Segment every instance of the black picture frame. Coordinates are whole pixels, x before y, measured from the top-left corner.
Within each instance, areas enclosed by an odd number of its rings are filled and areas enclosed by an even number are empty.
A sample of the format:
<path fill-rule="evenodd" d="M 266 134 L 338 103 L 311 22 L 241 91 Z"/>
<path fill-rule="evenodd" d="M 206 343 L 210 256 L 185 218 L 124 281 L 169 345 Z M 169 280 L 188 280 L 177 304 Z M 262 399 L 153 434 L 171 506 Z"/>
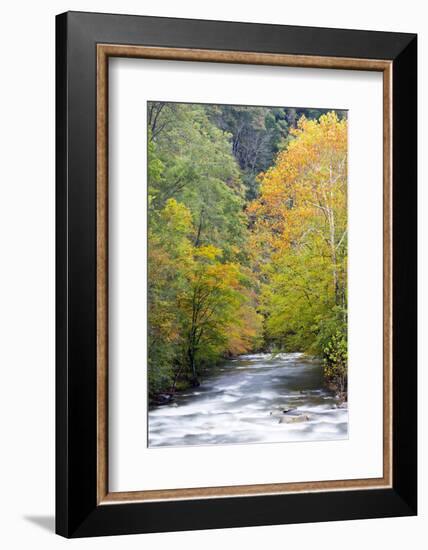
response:
<path fill-rule="evenodd" d="M 66 537 L 76 537 L 311 522 L 415 515 L 417 511 L 417 213 L 417 35 L 408 34 L 135 16 L 69 12 L 56 17 L 56 391 L 56 533 Z M 393 97 L 392 122 L 393 176 L 392 215 L 393 337 L 392 341 L 393 457 L 392 488 L 331 491 L 220 498 L 97 504 L 97 410 L 96 221 L 97 122 L 96 115 L 96 47 L 99 43 L 320 56 L 392 61 Z"/>

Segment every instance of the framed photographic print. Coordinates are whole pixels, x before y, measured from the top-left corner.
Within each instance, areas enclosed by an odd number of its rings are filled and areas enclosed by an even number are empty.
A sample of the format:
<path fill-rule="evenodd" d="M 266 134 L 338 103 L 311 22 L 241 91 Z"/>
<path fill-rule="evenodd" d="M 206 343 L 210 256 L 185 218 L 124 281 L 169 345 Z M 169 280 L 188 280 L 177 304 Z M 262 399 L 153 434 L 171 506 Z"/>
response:
<path fill-rule="evenodd" d="M 57 533 L 73 537 L 414 515 L 417 509 L 416 434 L 416 35 L 407 34 L 70 12 L 57 16 L 57 496 Z"/>

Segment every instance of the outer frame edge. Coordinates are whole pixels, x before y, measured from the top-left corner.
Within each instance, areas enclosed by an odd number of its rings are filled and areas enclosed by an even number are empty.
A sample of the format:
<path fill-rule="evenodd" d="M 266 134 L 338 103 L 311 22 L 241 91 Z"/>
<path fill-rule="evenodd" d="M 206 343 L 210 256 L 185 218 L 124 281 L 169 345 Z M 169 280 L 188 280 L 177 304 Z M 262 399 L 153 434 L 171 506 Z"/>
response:
<path fill-rule="evenodd" d="M 68 480 L 68 381 L 67 340 L 68 336 L 67 323 L 68 310 L 67 301 L 68 238 L 67 229 L 67 134 L 68 130 L 67 87 L 67 13 L 56 15 L 55 27 L 56 59 L 55 57 L 56 87 L 55 114 L 56 120 L 56 164 L 55 169 L 56 181 L 55 185 L 56 217 L 56 308 L 55 312 L 56 340 L 56 378 L 55 382 L 56 394 L 55 404 L 56 414 L 55 430 L 56 434 L 56 458 L 55 477 L 56 481 L 55 500 L 55 533 L 67 537 L 69 533 Z"/>
<path fill-rule="evenodd" d="M 64 387 L 67 383 L 68 371 L 63 362 L 65 349 L 62 338 L 67 338 L 67 333 L 64 333 L 61 323 L 64 313 L 57 304 L 56 314 L 57 346 L 57 364 L 56 368 L 57 378 L 57 401 L 56 405 L 57 425 L 56 431 L 57 439 L 56 453 L 57 458 L 56 521 L 56 533 L 69 538 L 85 536 L 98 536 L 106 534 L 124 534 L 121 530 L 109 533 L 99 523 L 105 516 L 100 508 L 95 506 L 78 527 L 70 528 L 70 509 L 68 480 L 69 476 L 68 447 L 65 451 L 59 448 L 66 437 L 68 445 L 68 409 L 65 404 L 60 402 L 64 395 Z M 63 209 L 67 193 L 66 169 L 68 161 L 66 140 L 60 135 L 62 123 L 68 131 L 68 120 L 67 95 L 60 87 L 65 84 L 59 70 L 59 61 L 67 63 L 67 57 L 64 53 L 67 49 L 67 23 L 71 13 L 74 24 L 81 21 L 82 12 L 69 12 L 57 16 L 57 61 L 56 65 L 57 113 L 56 129 L 57 133 L 57 170 L 56 174 L 57 206 L 56 230 L 57 234 L 57 255 L 59 242 L 68 236 L 65 222 L 59 219 L 64 212 L 68 215 L 67 208 Z M 409 491 L 402 490 L 400 477 L 394 476 L 394 489 L 389 490 L 388 499 L 395 502 L 396 512 L 381 517 L 412 515 L 417 514 L 416 497 L 416 476 Z M 57 258 L 57 299 L 60 305 L 67 295 L 67 287 L 64 283 L 63 258 L 60 254 Z M 416 34 L 406 34 L 408 41 L 400 53 L 390 60 L 398 61 L 408 46 L 416 42 Z M 157 532 L 171 530 L 167 527 L 156 530 L 139 529 L 125 532 Z M 215 528 L 217 526 L 194 526 L 187 529 Z M 375 515 L 362 515 L 351 519 L 359 517 L 379 517 Z M 269 524 L 284 523 L 283 519 Z M 289 523 L 298 523 L 306 520 L 296 520 Z M 321 518 L 308 521 L 326 521 Z M 331 521 L 344 519 L 332 517 Z M 78 29 L 85 34 L 87 29 Z M 243 526 L 244 522 L 232 526 Z M 100 17 L 111 14 L 99 14 Z M 264 522 L 256 525 L 264 525 L 268 523 Z M 116 504 L 111 507 L 117 510 Z M 61 433 L 65 426 L 65 434 Z M 414 417 L 409 413 L 410 420 Z M 149 18 L 153 19 L 167 19 L 165 18 Z M 63 33 L 60 39 L 58 35 Z M 86 15 L 97 15 L 82 13 Z M 132 504 L 129 506 L 140 506 Z M 394 454 L 394 464 L 396 459 Z"/>
<path fill-rule="evenodd" d="M 227 520 L 218 519 L 215 507 L 211 515 L 204 509 L 212 506 L 206 500 L 196 501 L 184 501 L 179 503 L 187 509 L 176 517 L 171 513 L 167 513 L 159 506 L 143 504 L 117 504 L 109 506 L 98 506 L 91 512 L 78 528 L 71 533 L 70 538 L 132 534 L 140 534 L 187 531 L 274 525 L 309 523 L 319 523 L 327 521 L 347 521 L 359 519 L 372 519 L 415 516 L 415 512 L 401 496 L 393 488 L 380 490 L 330 493 L 335 503 L 327 510 L 314 512 L 310 511 L 302 520 L 301 509 L 307 505 L 303 501 L 306 495 L 299 494 L 294 495 L 293 502 L 283 503 L 292 495 L 279 495 L 275 497 L 276 512 L 267 511 L 265 504 L 270 497 L 250 497 L 247 508 L 244 501 L 237 502 L 245 508 L 237 512 L 229 511 Z M 312 511 L 318 506 L 322 507 L 323 493 L 312 493 Z M 222 506 L 221 499 L 217 499 L 216 508 Z M 290 517 L 284 522 L 284 513 L 289 513 Z M 378 505 L 383 506 L 379 511 Z M 228 501 L 227 508 L 231 507 Z M 292 512 L 295 506 L 297 511 Z"/>
<path fill-rule="evenodd" d="M 412 39 L 394 60 L 393 67 L 393 201 L 393 274 L 394 281 L 393 294 L 393 347 L 394 369 L 393 392 L 394 411 L 393 420 L 393 487 L 416 516 L 418 507 L 417 482 L 417 346 L 417 35 L 412 35 Z M 405 322 L 399 322 L 404 318 Z"/>

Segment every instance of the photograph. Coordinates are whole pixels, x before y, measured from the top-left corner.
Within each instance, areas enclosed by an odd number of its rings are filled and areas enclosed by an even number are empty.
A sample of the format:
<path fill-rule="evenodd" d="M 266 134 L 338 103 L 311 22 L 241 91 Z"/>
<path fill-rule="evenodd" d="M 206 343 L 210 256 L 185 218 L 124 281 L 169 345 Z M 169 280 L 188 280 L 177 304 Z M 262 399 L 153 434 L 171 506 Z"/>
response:
<path fill-rule="evenodd" d="M 344 109 L 167 102 L 147 101 L 147 248 L 148 252 L 147 329 L 147 368 L 148 402 L 148 447 L 169 447 L 341 440 L 348 438 L 348 402 L 347 273 L 348 243 L 347 206 L 348 112 Z"/>

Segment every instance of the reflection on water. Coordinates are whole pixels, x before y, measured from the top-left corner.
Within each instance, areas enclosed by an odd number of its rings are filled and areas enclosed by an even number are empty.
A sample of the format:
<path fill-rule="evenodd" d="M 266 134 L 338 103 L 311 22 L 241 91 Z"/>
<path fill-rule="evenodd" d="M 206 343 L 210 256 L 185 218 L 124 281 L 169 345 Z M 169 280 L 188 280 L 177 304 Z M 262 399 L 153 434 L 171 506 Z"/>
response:
<path fill-rule="evenodd" d="M 176 396 L 174 403 L 153 408 L 149 412 L 149 447 L 299 441 L 331 440 L 346 439 L 348 435 L 348 410 L 337 407 L 337 401 L 332 393 L 323 388 L 322 370 L 319 364 L 308 361 L 299 352 L 273 356 L 269 354 L 244 355 L 227 362 L 204 379 L 200 387 L 188 390 Z M 281 413 L 282 409 L 294 409 L 286 415 L 308 415 L 302 421 L 286 423 Z"/>

